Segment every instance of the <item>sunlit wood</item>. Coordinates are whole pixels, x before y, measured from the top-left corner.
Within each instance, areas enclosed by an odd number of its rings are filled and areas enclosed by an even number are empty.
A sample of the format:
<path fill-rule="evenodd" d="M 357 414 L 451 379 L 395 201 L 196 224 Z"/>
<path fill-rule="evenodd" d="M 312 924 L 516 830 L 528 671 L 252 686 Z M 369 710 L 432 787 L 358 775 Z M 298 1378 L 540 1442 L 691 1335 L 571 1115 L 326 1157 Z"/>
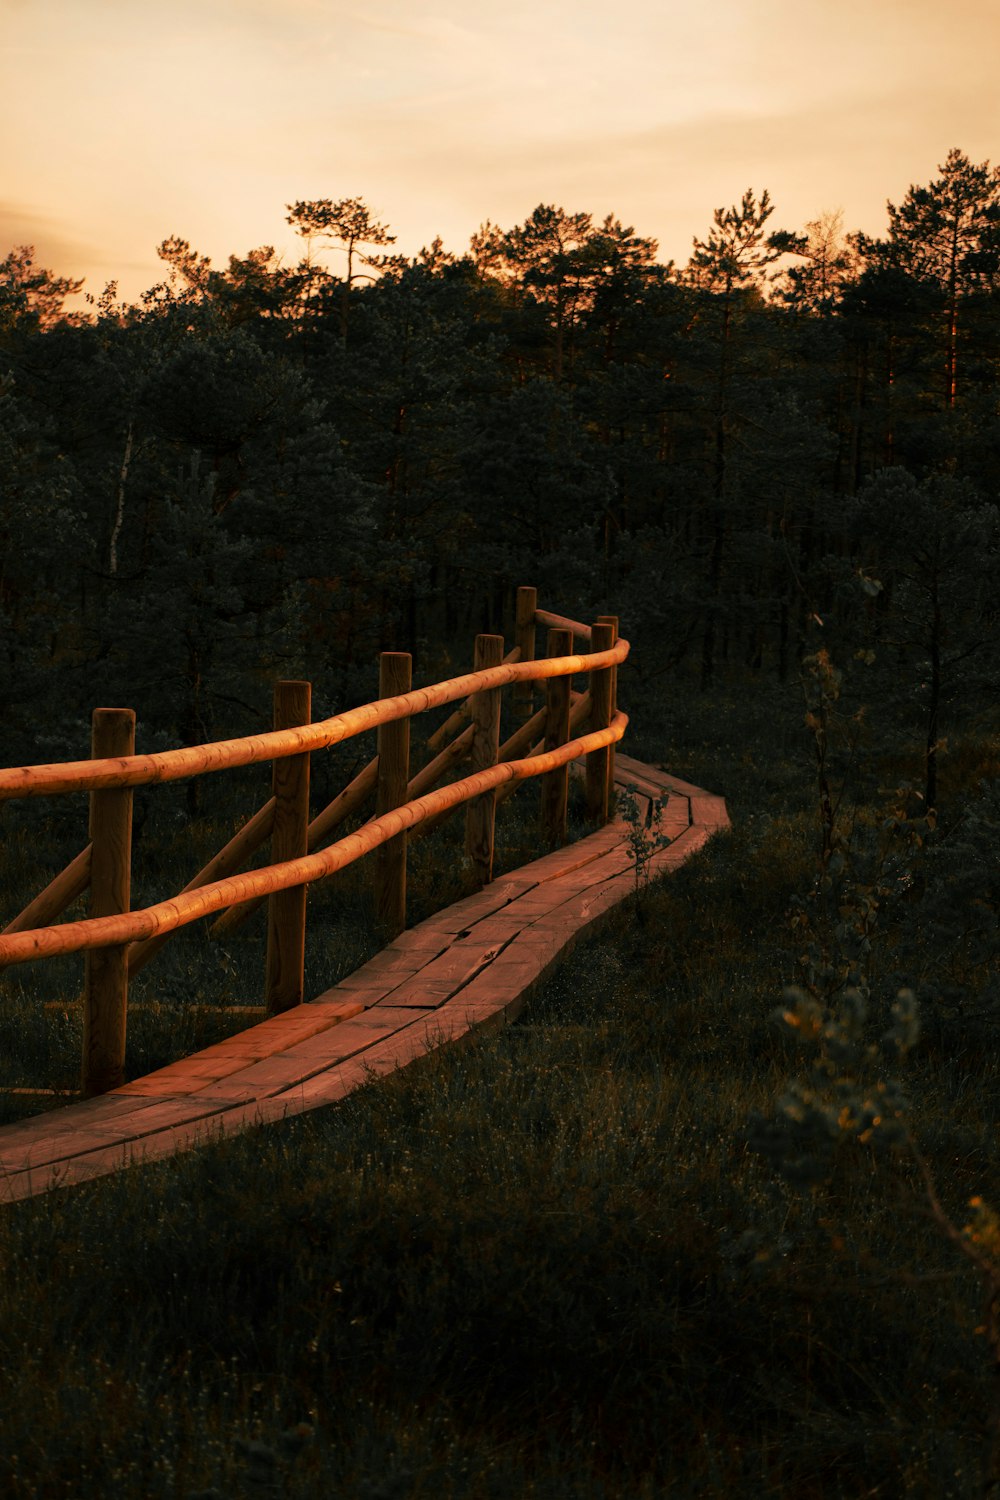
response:
<path fill-rule="evenodd" d="M 468 697 L 477 690 L 527 680 L 576 675 L 625 660 L 629 647 L 622 639 L 610 654 L 572 656 L 559 661 L 509 662 L 482 674 L 471 673 L 388 699 L 373 702 L 305 727 L 144 755 L 27 766 L 0 770 L 0 801 L 109 787 L 135 786 L 167 782 L 321 749 L 389 723 Z"/>
<path fill-rule="evenodd" d="M 620 641 L 619 634 L 619 619 L 617 615 L 605 614 L 599 616 L 596 623 L 602 625 L 611 625 L 613 632 L 613 640 L 616 649 Z M 611 666 L 611 710 L 613 715 L 617 710 L 618 703 L 617 694 L 617 662 Z M 607 773 L 609 790 L 614 786 L 615 778 L 615 762 L 616 756 L 614 744 L 609 749 Z M 625 648 L 627 654 L 628 646 L 626 641 Z M 619 657 L 619 661 L 624 658 Z"/>
<path fill-rule="evenodd" d="M 554 629 L 568 632 L 571 636 L 589 642 L 591 638 L 591 628 L 585 624 L 552 612 L 538 609 L 535 613 L 536 622 L 547 627 L 550 631 Z"/>
<path fill-rule="evenodd" d="M 272 1016 L 301 1003 L 304 997 L 304 968 L 307 889 L 304 884 L 271 893 L 268 904 L 268 927 L 264 1003 Z M 306 855 L 308 842 L 310 761 L 308 753 L 274 761 L 272 788 L 275 806 L 271 846 L 272 863 L 283 863 Z M 274 688 L 274 726 L 279 730 L 309 723 L 311 712 L 311 684 L 303 681 L 278 681 Z"/>
<path fill-rule="evenodd" d="M 0 936 L 0 964 L 11 964 L 146 938 L 182 927 L 238 902 L 314 880 L 346 868 L 404 830 L 411 829 L 445 809 L 455 807 L 486 790 L 541 775 L 594 750 L 622 739 L 629 719 L 619 711 L 606 731 L 584 735 L 553 751 L 502 764 L 442 787 L 379 817 L 325 849 L 287 863 L 236 875 L 179 895 L 136 912 L 72 922 L 28 932 Z"/>
<path fill-rule="evenodd" d="M 492 879 L 495 815 L 495 789 L 491 788 L 466 803 L 465 845 L 477 885 L 483 886 Z M 474 734 L 471 749 L 471 767 L 474 775 L 496 765 L 498 756 L 501 707 L 499 688 L 481 690 L 472 697 L 472 710 Z M 476 637 L 474 665 L 478 671 L 499 664 L 503 656 L 503 636 L 482 634 Z"/>
<path fill-rule="evenodd" d="M 427 750 L 435 751 L 444 744 L 446 739 L 470 719 L 472 711 L 470 695 L 461 706 L 450 715 L 426 740 Z M 503 664 L 511 664 L 522 660 L 522 654 L 518 645 L 503 657 Z"/>
<path fill-rule="evenodd" d="M 544 836 L 553 844 L 564 842 L 566 837 L 568 798 L 568 765 L 561 763 L 548 773 L 542 783 L 541 796 L 541 813 Z M 552 677 L 546 683 L 546 709 L 544 747 L 545 752 L 554 751 L 567 742 L 570 733 L 571 683 L 568 677 Z M 572 637 L 569 629 L 553 628 L 548 631 L 547 651 L 550 658 L 566 657 L 572 646 Z"/>
<path fill-rule="evenodd" d="M 515 643 L 520 655 L 520 660 L 526 662 L 535 658 L 536 630 L 537 592 L 533 587 L 523 586 L 518 588 L 516 599 Z M 532 685 L 528 680 L 517 683 L 514 692 L 514 711 L 519 718 L 528 719 L 532 716 L 534 698 Z"/>
<path fill-rule="evenodd" d="M 127 1005 L 128 968 L 123 939 L 113 937 L 107 945 L 89 947 L 85 957 L 81 1089 L 87 1096 L 104 1092 L 124 1082 Z M 91 860 L 89 910 L 92 920 L 121 921 L 130 908 L 132 793 L 130 788 L 92 791 L 90 805 Z M 95 757 L 121 757 L 133 754 L 135 738 L 135 713 L 129 709 L 95 708 L 92 718 L 92 746 Z"/>
<path fill-rule="evenodd" d="M 388 940 L 394 937 L 406 927 L 406 833 L 404 828 L 392 839 L 379 845 L 375 861 L 375 907 L 380 927 Z M 403 718 L 381 724 L 378 731 L 378 775 L 376 793 L 376 818 L 384 816 L 405 803 L 409 776 L 410 719 Z M 380 657 L 380 697 L 392 701 L 409 692 L 411 680 L 412 662 L 409 653 L 383 652 Z"/>
<path fill-rule="evenodd" d="M 545 752 L 544 728 L 547 710 L 544 706 L 533 718 L 511 737 L 500 749 L 499 760 L 506 761 L 521 757 L 536 758 Z M 571 691 L 570 726 L 571 732 L 586 722 L 590 714 L 591 698 L 589 692 L 582 694 Z M 519 783 L 513 782 L 497 790 L 496 802 L 497 808 L 517 792 Z M 533 730 L 532 737 L 521 740 L 527 730 Z M 533 737 L 540 732 L 543 736 L 537 740 Z"/>
<path fill-rule="evenodd" d="M 586 792 L 588 816 L 601 825 L 608 821 L 611 784 L 611 748 L 605 747 L 590 754 L 586 762 Z M 591 708 L 589 718 L 589 729 L 600 730 L 610 723 L 613 710 L 613 667 L 591 673 L 590 688 Z M 605 650 L 614 645 L 615 628 L 611 623 L 598 623 L 593 626 L 591 641 L 595 650 Z"/>
<path fill-rule="evenodd" d="M 183 887 L 181 895 L 234 872 L 262 846 L 271 835 L 274 820 L 275 802 L 273 796 L 202 869 Z M 130 978 L 143 968 L 169 939 L 170 933 L 164 933 L 143 942 L 130 945 L 127 955 Z"/>
<path fill-rule="evenodd" d="M 307 832 L 307 851 L 311 852 L 320 846 L 331 832 L 344 821 L 355 814 L 374 792 L 377 778 L 378 759 L 376 755 L 352 780 L 310 823 Z M 233 907 L 215 920 L 209 930 L 212 937 L 218 939 L 238 928 L 263 904 L 263 897 Z M 255 842 L 255 848 L 264 842 L 270 831 L 269 825 L 266 833 Z M 238 858 L 231 863 L 231 869 L 236 869 L 243 860 Z M 206 882 L 197 878 L 185 890 Z M 272 799 L 267 807 L 273 813 L 274 804 Z M 253 851 L 248 849 L 245 858 Z"/>

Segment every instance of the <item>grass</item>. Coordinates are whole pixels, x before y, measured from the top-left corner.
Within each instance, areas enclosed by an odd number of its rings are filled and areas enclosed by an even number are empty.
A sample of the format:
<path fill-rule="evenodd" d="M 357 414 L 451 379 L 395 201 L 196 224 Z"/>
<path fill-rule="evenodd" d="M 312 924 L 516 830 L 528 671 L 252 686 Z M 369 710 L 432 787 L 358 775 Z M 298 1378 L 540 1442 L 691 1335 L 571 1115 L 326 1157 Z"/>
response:
<path fill-rule="evenodd" d="M 768 1018 L 798 962 L 789 905 L 813 881 L 816 839 L 808 779 L 790 750 L 751 751 L 747 720 L 774 710 L 735 699 L 715 717 L 713 778 L 672 759 L 671 735 L 654 726 L 639 750 L 729 797 L 735 825 L 558 970 L 515 1025 L 469 1049 L 444 1051 L 350 1096 L 342 1105 L 173 1160 L 4 1209 L 0 1217 L 0 1491 L 15 1497 L 312 1497 L 651 1500 L 655 1497 L 971 1497 L 980 1495 L 994 1384 L 974 1278 L 931 1222 L 908 1160 L 845 1150 L 828 1181 L 805 1195 L 789 1189 L 747 1141 L 751 1110 L 768 1111 L 796 1061 Z M 931 1028 L 907 1070 L 915 1131 L 959 1224 L 969 1196 L 997 1181 L 1000 1074 L 995 1038 L 954 1018 Z M 890 984 L 896 935 L 889 929 L 871 959 L 879 987 Z"/>

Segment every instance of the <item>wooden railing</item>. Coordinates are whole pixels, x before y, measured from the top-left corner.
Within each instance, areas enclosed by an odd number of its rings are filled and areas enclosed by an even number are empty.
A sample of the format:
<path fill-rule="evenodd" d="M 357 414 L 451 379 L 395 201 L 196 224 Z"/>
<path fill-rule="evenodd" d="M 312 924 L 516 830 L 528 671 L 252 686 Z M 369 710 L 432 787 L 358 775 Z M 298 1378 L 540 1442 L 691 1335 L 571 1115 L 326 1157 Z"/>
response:
<path fill-rule="evenodd" d="M 549 844 L 566 841 L 569 763 L 585 757 L 587 813 L 598 824 L 607 820 L 613 773 L 613 749 L 629 721 L 616 707 L 616 671 L 630 649 L 609 615 L 590 627 L 537 608 L 535 589 L 518 589 L 516 644 L 505 656 L 502 636 L 477 636 L 473 672 L 414 690 L 408 653 L 381 653 L 379 700 L 316 723 L 311 722 L 310 683 L 281 681 L 275 686 L 273 731 L 258 735 L 147 755 L 135 754 L 135 713 L 129 709 L 96 708 L 92 722 L 92 755 L 89 760 L 0 770 L 0 801 L 86 791 L 90 793 L 89 844 L 0 934 L 0 968 L 54 955 L 84 952 L 82 1091 L 98 1094 L 123 1082 L 128 982 L 177 929 L 218 912 L 212 932 L 230 930 L 268 899 L 265 1006 L 274 1015 L 303 1000 L 307 884 L 373 854 L 377 916 L 387 942 L 406 926 L 406 855 L 408 835 L 423 835 L 461 805 L 466 805 L 466 849 L 477 885 L 492 879 L 495 807 L 528 778 L 541 777 L 542 832 Z M 137 911 L 130 910 L 132 788 L 188 778 L 263 761 L 272 761 L 272 797 L 177 895 Z M 376 755 L 319 815 L 309 820 L 310 754 L 373 729 L 377 731 Z M 415 775 L 410 770 L 410 720 L 415 715 L 459 700 L 462 704 L 426 741 L 433 757 Z M 513 683 L 516 711 L 526 721 L 500 745 L 501 691 Z M 322 847 L 338 825 L 359 813 L 374 792 L 374 816 L 350 834 Z M 89 887 L 89 918 L 51 925 Z M 271 863 L 259 869 L 235 873 L 270 838 Z M 471 773 L 442 787 L 436 785 L 450 769 L 467 757 Z M 536 657 L 536 629 L 547 627 L 547 656 Z M 532 683 L 545 683 L 545 704 L 534 713 Z M 589 691 L 572 693 L 571 677 L 589 673 Z M 572 655 L 574 636 L 590 650 Z"/>

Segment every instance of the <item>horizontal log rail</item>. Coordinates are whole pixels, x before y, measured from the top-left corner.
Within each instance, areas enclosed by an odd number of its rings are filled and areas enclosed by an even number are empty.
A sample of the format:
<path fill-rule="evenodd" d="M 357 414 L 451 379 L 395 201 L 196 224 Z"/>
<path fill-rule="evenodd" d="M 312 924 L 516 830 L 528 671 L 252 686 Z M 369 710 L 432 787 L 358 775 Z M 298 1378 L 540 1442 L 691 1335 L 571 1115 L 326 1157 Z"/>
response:
<path fill-rule="evenodd" d="M 324 749 L 365 732 L 466 697 L 475 692 L 512 683 L 578 675 L 621 664 L 628 654 L 629 644 L 622 638 L 612 649 L 598 653 L 511 663 L 445 680 L 441 683 L 367 704 L 310 725 L 192 747 L 147 754 L 12 768 L 0 771 L 0 801 L 95 790 L 159 784 Z"/>
<path fill-rule="evenodd" d="M 628 724 L 628 716 L 619 711 L 608 728 L 582 736 L 546 753 L 500 764 L 456 781 L 374 819 L 322 851 L 215 882 L 137 911 L 64 923 L 54 927 L 0 936 L 0 965 L 14 965 L 38 959 L 145 940 L 180 928 L 231 905 L 302 885 L 340 871 L 399 834 L 490 789 L 536 777 L 569 764 L 574 759 L 620 741 Z"/>
<path fill-rule="evenodd" d="M 89 792 L 91 842 L 0 934 L 0 967 L 82 951 L 85 959 L 83 1092 L 94 1094 L 115 1086 L 122 1076 L 128 983 L 177 929 L 212 915 L 215 937 L 237 928 L 266 898 L 269 908 L 265 1006 L 273 1015 L 301 999 L 305 948 L 305 888 L 373 854 L 376 919 L 389 939 L 406 926 L 406 847 L 409 836 L 426 834 L 465 804 L 466 855 L 477 886 L 492 879 L 495 810 L 525 780 L 541 777 L 544 838 L 557 843 L 566 837 L 566 772 L 573 760 L 587 762 L 587 818 L 606 822 L 614 748 L 629 721 L 617 709 L 614 682 L 630 645 L 617 637 L 616 623 L 588 626 L 536 608 L 535 589 L 521 588 L 517 600 L 517 645 L 504 656 L 502 636 L 480 635 L 476 642 L 476 670 L 423 688 L 410 688 L 410 657 L 405 653 L 381 653 L 379 699 L 316 723 L 309 721 L 310 683 L 276 683 L 273 731 L 149 755 L 135 755 L 133 710 L 96 709 L 90 760 L 0 770 L 0 800 Z M 272 796 L 176 895 L 137 911 L 130 909 L 131 789 L 266 761 L 272 762 Z M 308 819 L 309 753 L 377 730 L 377 752 L 320 813 Z M 414 772 L 410 765 L 410 719 L 417 714 L 458 702 L 458 706 L 426 741 L 428 762 Z M 500 744 L 501 688 L 514 684 L 514 714 L 524 722 Z M 323 848 L 343 822 L 363 811 L 372 798 L 375 816 Z M 88 889 L 91 903 L 89 918 L 53 924 Z M 245 866 L 269 839 L 271 863 L 249 872 Z M 547 656 L 535 657 L 536 625 L 549 627 Z M 472 760 L 472 775 L 438 786 L 463 760 Z M 533 713 L 533 684 L 546 683 L 546 706 Z M 587 692 L 573 691 L 570 678 L 587 676 Z M 573 655 L 574 637 L 592 649 Z"/>
<path fill-rule="evenodd" d="M 591 627 L 579 622 L 549 611 L 538 609 L 535 612 L 535 619 L 538 624 L 544 625 L 549 629 L 557 629 L 569 631 L 573 636 L 589 642 L 591 638 Z"/>

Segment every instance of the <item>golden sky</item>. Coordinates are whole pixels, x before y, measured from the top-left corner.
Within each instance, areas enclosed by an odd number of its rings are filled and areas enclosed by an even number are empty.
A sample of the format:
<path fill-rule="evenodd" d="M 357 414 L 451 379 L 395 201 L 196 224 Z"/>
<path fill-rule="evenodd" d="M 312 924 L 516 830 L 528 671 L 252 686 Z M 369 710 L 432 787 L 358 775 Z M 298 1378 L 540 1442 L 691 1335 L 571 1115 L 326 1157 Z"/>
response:
<path fill-rule="evenodd" d="M 398 236 L 396 249 L 411 256 L 438 235 L 457 254 L 487 217 L 505 229 L 524 220 L 539 202 L 617 218 L 659 241 L 661 259 L 686 263 L 694 235 L 705 235 L 715 209 L 767 188 L 776 207 L 770 226 L 797 229 L 828 210 L 843 208 L 846 228 L 884 231 L 886 198 L 898 203 L 911 183 L 928 183 L 954 145 L 977 161 L 1000 158 L 1000 0 L 633 0 L 627 11 L 602 0 L 507 0 L 495 8 L 470 0 L 170 0 L 0 0 L 0 257 L 16 244 L 34 243 L 40 262 L 62 275 L 84 276 L 95 295 L 113 277 L 130 300 L 163 276 L 154 247 L 174 233 L 224 267 L 228 255 L 271 243 L 293 264 L 302 247 L 285 221 L 285 205 L 299 199 L 361 197 Z"/>

